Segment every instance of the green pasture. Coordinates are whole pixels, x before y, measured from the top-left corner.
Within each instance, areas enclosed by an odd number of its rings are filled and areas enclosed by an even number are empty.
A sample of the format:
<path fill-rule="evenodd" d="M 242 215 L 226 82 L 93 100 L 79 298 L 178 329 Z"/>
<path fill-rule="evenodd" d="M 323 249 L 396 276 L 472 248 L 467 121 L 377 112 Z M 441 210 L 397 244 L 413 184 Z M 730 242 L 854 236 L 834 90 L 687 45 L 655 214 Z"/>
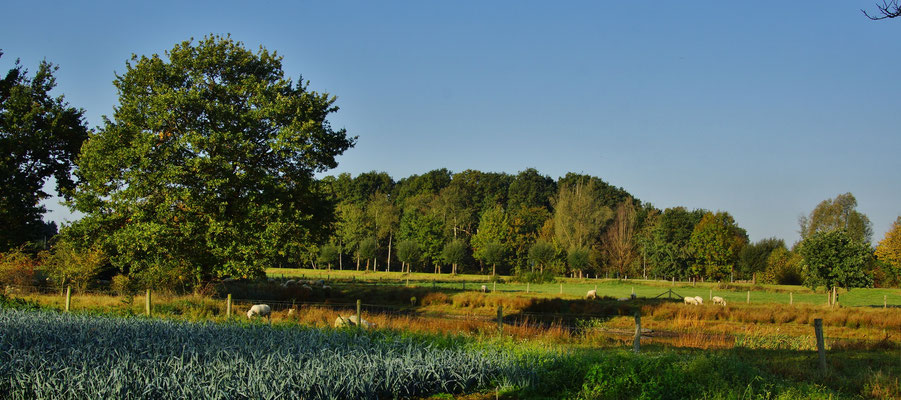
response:
<path fill-rule="evenodd" d="M 302 279 L 322 279 L 331 281 L 356 282 L 379 285 L 407 285 L 417 287 L 428 287 L 444 290 L 477 291 L 484 284 L 490 292 L 572 298 L 585 296 L 588 291 L 596 289 L 598 295 L 619 298 L 629 297 L 633 292 L 639 297 L 648 298 L 668 296 L 670 291 L 679 296 L 700 296 L 708 302 L 711 296 L 721 296 L 730 304 L 746 304 L 750 290 L 750 303 L 807 304 L 827 304 L 826 292 L 821 288 L 817 293 L 804 286 L 701 283 L 678 282 L 639 279 L 631 280 L 559 278 L 553 283 L 531 284 L 512 282 L 511 277 L 500 277 L 495 282 L 487 275 L 465 274 L 452 275 L 446 274 L 422 273 L 403 274 L 399 272 L 340 270 L 271 268 L 266 271 L 269 278 Z M 901 306 L 901 288 L 868 288 L 866 289 L 838 290 L 839 304 L 846 306 L 882 307 L 885 302 L 889 306 Z"/>

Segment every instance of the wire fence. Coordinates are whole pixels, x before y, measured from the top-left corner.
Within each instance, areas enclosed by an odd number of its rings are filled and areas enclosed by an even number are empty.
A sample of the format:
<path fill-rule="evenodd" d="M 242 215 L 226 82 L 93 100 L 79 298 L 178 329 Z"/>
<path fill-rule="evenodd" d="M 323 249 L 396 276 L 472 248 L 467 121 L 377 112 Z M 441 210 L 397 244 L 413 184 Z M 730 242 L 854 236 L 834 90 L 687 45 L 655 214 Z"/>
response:
<path fill-rule="evenodd" d="M 710 346 L 711 342 L 721 342 L 722 347 L 737 347 L 800 350 L 815 350 L 816 343 L 811 335 L 719 333 L 707 331 L 700 320 L 696 326 L 685 329 L 636 329 L 620 324 L 610 326 L 602 322 L 618 317 L 633 317 L 630 313 L 620 310 L 615 313 L 563 313 L 518 311 L 506 314 L 500 309 L 497 316 L 473 313 L 447 313 L 423 311 L 415 303 L 408 306 L 359 302 L 359 309 L 364 319 L 369 318 L 387 327 L 395 326 L 400 329 L 414 325 L 430 325 L 439 331 L 470 330 L 487 331 L 493 329 L 517 331 L 521 335 L 537 335 L 546 330 L 553 330 L 566 335 L 602 335 L 625 338 L 632 336 L 668 340 L 673 343 L 694 347 Z M 300 315 L 313 315 L 322 323 L 329 324 L 336 317 L 346 318 L 357 313 L 358 304 L 332 301 L 304 301 L 255 298 L 220 298 L 200 296 L 203 302 L 214 309 L 213 316 L 225 314 L 226 308 L 239 317 L 254 304 L 265 304 L 281 318 L 294 316 L 296 322 L 304 322 Z M 108 289 L 90 289 L 72 290 L 66 287 L 6 285 L 5 292 L 14 296 L 27 294 L 66 297 L 66 306 L 68 310 L 70 297 L 96 296 L 113 298 L 115 304 L 131 304 L 133 308 L 135 299 L 145 297 L 150 293 L 139 293 L 129 297 Z M 825 348 L 878 348 L 893 349 L 901 347 L 901 338 L 893 332 L 885 332 L 885 337 L 864 339 L 851 337 L 824 336 Z M 158 305 L 147 303 L 147 313 L 153 307 L 160 307 L 178 296 L 165 292 L 157 301 Z M 192 302 L 183 302 L 183 307 L 193 307 Z M 673 296 L 672 290 L 658 296 Z"/>

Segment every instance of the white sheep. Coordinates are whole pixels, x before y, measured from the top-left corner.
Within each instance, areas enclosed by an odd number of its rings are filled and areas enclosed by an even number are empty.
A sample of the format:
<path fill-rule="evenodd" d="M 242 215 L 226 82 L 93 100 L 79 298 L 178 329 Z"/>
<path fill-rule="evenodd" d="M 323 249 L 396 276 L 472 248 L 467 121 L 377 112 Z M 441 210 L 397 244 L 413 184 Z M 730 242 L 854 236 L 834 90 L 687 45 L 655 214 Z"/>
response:
<path fill-rule="evenodd" d="M 700 305 L 704 304 L 703 303 L 703 298 L 699 296 L 697 296 L 693 297 L 697 300 L 697 304 Z"/>
<path fill-rule="evenodd" d="M 685 297 L 684 300 L 685 304 L 696 305 L 698 305 L 699 304 L 697 298 L 695 297 Z"/>
<path fill-rule="evenodd" d="M 480 291 L 483 293 L 487 293 L 488 291 L 487 286 L 485 285 L 481 285 Z"/>
<path fill-rule="evenodd" d="M 294 316 L 296 313 L 296 309 L 294 308 L 288 309 L 287 316 Z"/>
<path fill-rule="evenodd" d="M 725 299 L 719 296 L 713 296 L 712 298 L 713 304 L 722 305 L 722 306 L 726 306 L 726 302 Z"/>
<path fill-rule="evenodd" d="M 254 317 L 254 316 L 265 317 L 271 321 L 271 309 L 269 305 L 263 304 L 258 304 L 252 306 L 247 312 L 247 317 L 250 319 Z"/>
<path fill-rule="evenodd" d="M 589 290 L 586 295 L 586 299 L 597 299 L 597 294 L 596 290 Z"/>
<path fill-rule="evenodd" d="M 374 324 L 369 322 L 364 319 L 359 319 L 363 322 L 358 324 L 358 318 L 355 314 L 351 316 L 346 318 L 344 317 L 338 316 L 334 324 L 334 327 L 339 328 L 347 326 L 352 326 L 361 325 L 367 328 L 371 328 L 375 326 Z"/>

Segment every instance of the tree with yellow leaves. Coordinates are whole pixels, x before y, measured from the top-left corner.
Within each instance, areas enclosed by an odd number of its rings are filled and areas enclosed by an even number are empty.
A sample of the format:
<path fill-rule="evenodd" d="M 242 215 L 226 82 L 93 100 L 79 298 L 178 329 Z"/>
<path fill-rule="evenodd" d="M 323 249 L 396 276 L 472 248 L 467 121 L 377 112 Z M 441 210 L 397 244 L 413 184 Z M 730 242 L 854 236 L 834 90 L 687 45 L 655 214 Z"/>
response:
<path fill-rule="evenodd" d="M 886 233 L 884 239 L 876 246 L 875 254 L 878 259 L 888 264 L 894 270 L 896 275 L 901 273 L 901 216 L 893 223 L 892 228 Z"/>

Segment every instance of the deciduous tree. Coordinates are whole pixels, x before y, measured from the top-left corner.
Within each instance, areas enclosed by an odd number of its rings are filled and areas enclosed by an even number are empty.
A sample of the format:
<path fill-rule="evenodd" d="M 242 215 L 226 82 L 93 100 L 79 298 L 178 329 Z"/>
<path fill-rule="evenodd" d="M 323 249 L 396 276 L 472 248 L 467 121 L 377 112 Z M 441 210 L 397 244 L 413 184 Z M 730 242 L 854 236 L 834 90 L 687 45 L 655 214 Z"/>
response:
<path fill-rule="evenodd" d="M 604 251 L 611 266 L 618 272 L 620 276 L 627 274 L 627 270 L 631 265 L 636 255 L 635 250 L 634 234 L 635 220 L 635 212 L 632 199 L 628 198 L 617 206 L 613 222 L 608 228 L 604 236 Z"/>
<path fill-rule="evenodd" d="M 818 204 L 810 214 L 799 218 L 800 231 L 802 239 L 806 238 L 815 233 L 836 230 L 844 230 L 852 239 L 862 242 L 869 243 L 872 236 L 872 227 L 869 218 L 862 213 L 856 210 L 857 204 L 856 198 L 851 193 L 839 194 L 835 199 L 827 199 Z"/>
<path fill-rule="evenodd" d="M 712 280 L 722 279 L 729 276 L 737 261 L 739 253 L 748 240 L 746 232 L 737 225 L 731 215 L 726 212 L 708 212 L 695 227 L 690 239 L 688 249 L 695 262 L 692 268 L 693 275 L 697 277 L 705 277 Z"/>
<path fill-rule="evenodd" d="M 887 264 L 891 267 L 889 273 L 893 275 L 891 280 L 896 281 L 901 280 L 901 217 L 899 217 L 893 224 L 891 229 L 885 233 L 885 237 L 881 240 L 876 248 L 875 253 L 876 257 L 881 261 Z"/>
<path fill-rule="evenodd" d="M 558 241 L 564 249 L 587 248 L 597 243 L 601 231 L 612 217 L 612 212 L 609 208 L 602 206 L 594 195 L 595 189 L 593 181 L 590 181 L 586 184 L 578 183 L 571 185 L 560 185 L 557 195 L 553 200 L 554 213 L 553 214 L 555 235 Z"/>
<path fill-rule="evenodd" d="M 412 271 L 412 265 L 418 262 L 421 258 L 421 252 L 418 244 L 413 240 L 403 240 L 398 243 L 398 250 L 397 252 L 398 258 L 402 263 L 406 265 L 406 272 L 409 273 Z M 404 268 L 402 264 L 402 273 Z"/>
<path fill-rule="evenodd" d="M 197 284 L 213 277 L 261 275 L 283 255 L 290 256 L 290 242 L 323 242 L 333 218 L 333 206 L 312 175 L 337 166 L 336 158 L 355 143 L 343 129 L 333 130 L 326 118 L 337 110 L 334 96 L 309 90 L 306 83 L 285 78 L 280 57 L 264 48 L 254 53 L 229 37 L 211 36 L 181 43 L 163 55 L 134 56 L 114 82 L 120 97 L 114 113 L 84 145 L 77 164 L 78 185 L 72 205 L 86 216 L 69 233 L 100 243 L 114 265 L 126 272 L 136 269 L 161 268 L 159 272 L 182 270 Z"/>
<path fill-rule="evenodd" d="M 69 106 L 62 95 L 55 97 L 50 93 L 57 84 L 53 74 L 58 68 L 45 61 L 41 62 L 32 78 L 17 60 L 14 65 L 0 81 L 0 189 L 0 253 L 31 241 L 36 241 L 55 233 L 55 225 L 50 226 L 41 220 L 46 210 L 39 202 L 51 196 L 43 191 L 44 182 L 52 176 L 56 182 L 56 192 L 67 199 L 74 184 L 70 174 L 74 161 L 88 133 L 83 117 L 84 111 Z"/>
<path fill-rule="evenodd" d="M 800 251 L 806 272 L 805 285 L 815 290 L 820 286 L 824 286 L 828 291 L 835 287 L 847 288 L 868 287 L 873 284 L 872 278 L 865 272 L 872 255 L 872 251 L 868 244 L 860 242 L 843 230 L 832 230 L 823 232 L 815 232 L 803 240 L 800 245 Z"/>
<path fill-rule="evenodd" d="M 464 241 L 460 239 L 456 239 L 446 244 L 442 252 L 442 260 L 446 263 L 452 265 L 451 274 L 457 274 L 458 266 L 464 262 L 467 256 L 466 252 L 468 247 Z"/>

